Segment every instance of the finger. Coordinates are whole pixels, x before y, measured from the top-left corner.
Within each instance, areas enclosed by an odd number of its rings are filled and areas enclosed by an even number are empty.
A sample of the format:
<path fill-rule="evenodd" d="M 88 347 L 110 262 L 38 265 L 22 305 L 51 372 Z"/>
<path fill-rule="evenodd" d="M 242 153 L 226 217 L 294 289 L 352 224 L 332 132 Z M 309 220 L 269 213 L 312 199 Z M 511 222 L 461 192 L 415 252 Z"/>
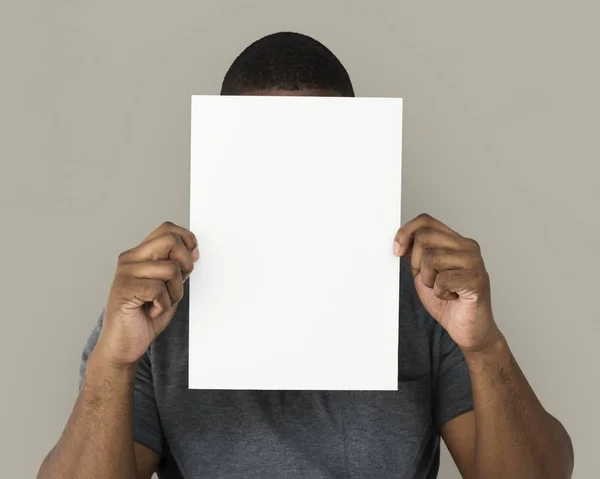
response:
<path fill-rule="evenodd" d="M 168 292 L 165 286 L 161 291 L 159 295 L 153 301 L 148 310 L 150 318 L 154 319 L 160 316 L 172 308 L 177 305 L 170 301 Z"/>
<path fill-rule="evenodd" d="M 119 264 L 124 264 L 149 261 L 155 261 L 168 260 L 177 261 L 181 267 L 182 276 L 185 281 L 194 268 L 194 261 L 191 253 L 179 235 L 175 233 L 167 233 L 142 243 L 138 246 L 121 254 L 119 258 Z"/>
<path fill-rule="evenodd" d="M 454 270 L 448 270 L 441 272 L 436 275 L 435 283 L 433 287 L 434 294 L 439 298 L 445 300 L 452 300 L 456 299 L 462 294 L 469 291 L 473 291 L 481 287 L 481 279 L 477 270 L 456 269 Z"/>
<path fill-rule="evenodd" d="M 423 213 L 418 216 L 401 227 L 395 235 L 395 244 L 399 245 L 395 247 L 395 251 L 398 256 L 403 256 L 408 248 L 409 249 L 413 241 L 414 235 L 417 231 L 423 228 L 434 229 L 448 233 L 458 235 L 456 232 L 443 223 L 427 214 Z"/>
<path fill-rule="evenodd" d="M 119 273 L 125 275 L 140 279 L 156 279 L 164 282 L 168 292 L 171 304 L 174 305 L 182 299 L 184 293 L 182 272 L 180 264 L 175 261 L 149 261 L 138 263 L 132 263 L 121 266 Z"/>
<path fill-rule="evenodd" d="M 414 233 L 413 240 L 409 248 L 405 251 L 404 256 L 409 263 L 414 275 L 421 271 L 424 255 L 428 249 L 440 249 L 455 250 L 459 251 L 461 248 L 461 236 L 451 234 L 444 231 L 428 228 L 423 228 Z"/>
<path fill-rule="evenodd" d="M 421 279 L 424 285 L 430 288 L 433 288 L 437 275 L 441 272 L 452 269 L 473 269 L 477 267 L 481 258 L 469 251 L 448 249 L 446 248 L 426 248 L 423 250 L 422 263 L 420 267 Z"/>
<path fill-rule="evenodd" d="M 197 261 L 198 257 L 198 243 L 196 237 L 192 232 L 185 228 L 168 221 L 166 221 L 149 235 L 143 242 L 146 242 L 169 233 L 174 233 L 180 236 L 187 249 L 195 255 L 194 261 Z"/>
<path fill-rule="evenodd" d="M 119 286 L 116 290 L 116 294 L 121 295 L 122 299 L 128 303 L 133 303 L 133 307 L 138 308 L 143 306 L 147 303 L 152 303 L 149 311 L 151 318 L 155 318 L 172 307 L 171 300 L 165 282 L 158 279 L 142 279 L 129 276 L 125 276 L 117 279 Z"/>

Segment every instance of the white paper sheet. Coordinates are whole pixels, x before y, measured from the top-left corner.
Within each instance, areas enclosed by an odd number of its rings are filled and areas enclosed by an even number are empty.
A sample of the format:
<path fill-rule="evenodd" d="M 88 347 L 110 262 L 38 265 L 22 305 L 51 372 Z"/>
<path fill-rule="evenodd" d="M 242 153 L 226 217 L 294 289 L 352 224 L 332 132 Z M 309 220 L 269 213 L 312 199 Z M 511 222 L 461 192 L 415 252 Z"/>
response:
<path fill-rule="evenodd" d="M 402 99 L 360 98 L 216 96 L 192 96 L 190 228 L 198 238 L 201 257 L 190 279 L 189 388 L 196 389 L 286 390 L 397 390 L 399 262 L 392 252 L 393 237 L 400 224 L 402 109 Z"/>

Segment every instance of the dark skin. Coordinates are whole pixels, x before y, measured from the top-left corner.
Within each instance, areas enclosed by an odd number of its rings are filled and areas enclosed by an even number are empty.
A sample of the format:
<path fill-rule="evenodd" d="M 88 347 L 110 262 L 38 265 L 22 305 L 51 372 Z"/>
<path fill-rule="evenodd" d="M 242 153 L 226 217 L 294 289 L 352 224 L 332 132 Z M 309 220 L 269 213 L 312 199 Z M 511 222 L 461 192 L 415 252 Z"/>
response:
<path fill-rule="evenodd" d="M 121 253 L 105 310 L 103 327 L 96 346 L 88 360 L 87 371 L 80 393 L 65 429 L 57 444 L 44 460 L 37 478 L 130 478 L 149 479 L 158 467 L 159 459 L 157 453 L 133 440 L 133 390 L 138 362 L 150 345 L 170 323 L 183 296 L 183 283 L 190 275 L 199 256 L 196 238 L 190 231 L 167 222 L 160 226 L 135 248 Z"/>
<path fill-rule="evenodd" d="M 464 478 L 570 478 L 573 470 L 573 450 L 570 438 L 561 423 L 544 410 L 519 367 L 494 319 L 491 304 L 490 282 L 477 241 L 462 236 L 435 218 L 423 214 L 405 224 L 395 235 L 394 254 L 404 257 L 410 264 L 417 292 L 425 308 L 446 330 L 463 352 L 470 374 L 475 410 L 459 416 L 442 425 L 441 435 Z"/>
<path fill-rule="evenodd" d="M 420 215 L 400 228 L 394 238 L 393 249 L 395 254 L 405 258 L 411 266 L 417 292 L 425 308 L 446 330 L 463 352 L 470 373 L 475 409 L 453 419 L 442 426 L 441 435 L 464 478 L 559 479 L 572 477 L 573 451 L 570 438 L 560 422 L 545 411 L 522 373 L 494 319 L 491 304 L 490 283 L 478 243 L 462 236 L 441 222 L 427 215 Z M 37 478 L 128 478 L 149 479 L 158 467 L 159 457 L 154 451 L 133 440 L 133 387 L 138 362 L 154 339 L 168 326 L 183 295 L 183 283 L 191 273 L 199 256 L 197 240 L 191 231 L 166 222 L 136 247 L 121 254 L 106 308 L 104 324 L 99 340 L 88 361 L 87 373 L 78 399 L 60 440 L 44 461 Z M 280 96 L 340 96 L 328 90 L 256 90 L 245 94 Z"/>

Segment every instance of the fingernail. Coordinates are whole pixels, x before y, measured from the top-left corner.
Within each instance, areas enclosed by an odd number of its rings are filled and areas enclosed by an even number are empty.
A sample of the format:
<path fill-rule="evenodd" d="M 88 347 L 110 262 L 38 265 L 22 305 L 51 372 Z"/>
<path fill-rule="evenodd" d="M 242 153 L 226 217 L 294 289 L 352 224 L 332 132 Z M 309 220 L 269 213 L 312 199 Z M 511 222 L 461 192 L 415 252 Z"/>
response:
<path fill-rule="evenodd" d="M 400 256 L 401 254 L 401 246 L 399 242 L 398 241 L 394 241 L 394 245 L 393 250 L 394 248 L 394 253 L 396 256 Z"/>
<path fill-rule="evenodd" d="M 195 247 L 192 252 L 192 258 L 195 263 L 199 258 L 199 251 L 198 247 Z"/>

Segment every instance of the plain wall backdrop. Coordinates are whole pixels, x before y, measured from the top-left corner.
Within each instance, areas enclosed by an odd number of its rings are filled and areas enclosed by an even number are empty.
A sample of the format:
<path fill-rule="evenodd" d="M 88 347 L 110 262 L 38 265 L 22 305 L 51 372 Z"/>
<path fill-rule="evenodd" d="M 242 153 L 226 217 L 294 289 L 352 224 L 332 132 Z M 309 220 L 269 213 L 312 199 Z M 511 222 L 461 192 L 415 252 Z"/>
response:
<path fill-rule="evenodd" d="M 61 432 L 77 395 L 80 351 L 105 302 L 119 252 L 134 246 L 165 219 L 188 225 L 190 94 L 218 94 L 222 77 L 235 56 L 254 39 L 279 30 L 293 30 L 312 35 L 333 50 L 349 70 L 358 96 L 404 97 L 403 219 L 425 211 L 480 242 L 492 282 L 495 315 L 521 366 L 545 407 L 562 421 L 574 439 L 577 479 L 598 477 L 599 379 L 598 371 L 600 238 L 599 136 L 600 87 L 598 3 L 590 1 L 421 2 L 411 1 L 176 1 L 107 1 L 99 2 L 3 0 L 0 4 L 0 168 L 2 329 L 0 336 L 0 450 L 3 478 L 31 478 Z M 459 477 L 446 452 L 439 477 Z"/>

